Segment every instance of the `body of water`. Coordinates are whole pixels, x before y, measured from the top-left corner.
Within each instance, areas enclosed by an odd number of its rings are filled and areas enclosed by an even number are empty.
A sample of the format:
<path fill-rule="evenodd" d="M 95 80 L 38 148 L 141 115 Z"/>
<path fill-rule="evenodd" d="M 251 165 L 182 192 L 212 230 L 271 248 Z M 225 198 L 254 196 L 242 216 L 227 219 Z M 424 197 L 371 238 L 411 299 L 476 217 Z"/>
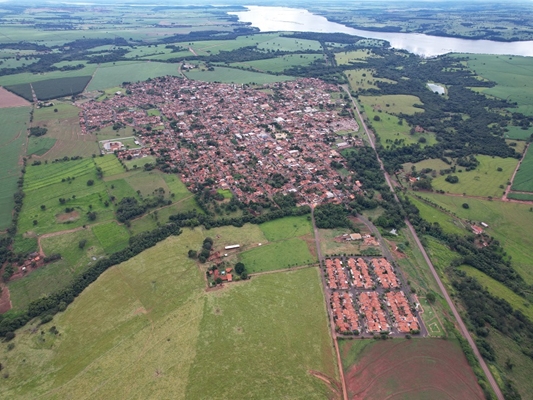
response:
<path fill-rule="evenodd" d="M 427 83 L 427 85 L 431 91 L 435 92 L 441 95 L 445 93 L 445 88 L 442 86 L 438 84 L 432 83 Z"/>
<path fill-rule="evenodd" d="M 248 6 L 246 11 L 228 13 L 237 16 L 241 22 L 248 22 L 262 32 L 281 31 L 334 33 L 344 33 L 366 38 L 385 40 L 389 42 L 393 48 L 402 49 L 424 57 L 432 57 L 452 52 L 457 53 L 491 54 L 502 55 L 533 56 L 533 41 L 509 42 L 500 42 L 485 40 L 472 40 L 431 36 L 423 34 L 409 33 L 372 32 L 351 28 L 344 25 L 328 21 L 325 17 L 313 14 L 304 9 L 280 7 Z"/>

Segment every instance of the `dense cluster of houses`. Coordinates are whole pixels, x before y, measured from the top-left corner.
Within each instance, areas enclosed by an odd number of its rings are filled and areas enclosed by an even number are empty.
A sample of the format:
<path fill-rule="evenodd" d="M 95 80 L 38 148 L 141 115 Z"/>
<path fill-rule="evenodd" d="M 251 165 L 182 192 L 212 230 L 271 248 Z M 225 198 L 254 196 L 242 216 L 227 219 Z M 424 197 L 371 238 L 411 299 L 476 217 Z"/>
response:
<path fill-rule="evenodd" d="M 267 85 L 261 88 L 252 88 L 247 86 L 198 82 L 174 77 L 165 77 L 128 85 L 125 92 L 103 101 L 92 101 L 81 104 L 80 121 L 83 132 L 91 132 L 110 125 L 128 125 L 133 127 L 145 148 L 119 151 L 118 156 L 122 158 L 164 154 L 168 163 L 178 170 L 183 181 L 193 188 L 202 188 L 206 183 L 217 188 L 230 189 L 243 201 L 258 201 L 278 193 L 297 193 L 301 204 L 318 204 L 324 202 L 339 202 L 363 188 L 364 182 L 343 179 L 332 165 L 332 161 L 344 162 L 338 151 L 346 146 L 362 145 L 361 141 L 348 133 L 359 130 L 357 123 L 347 111 L 341 97 L 332 95 L 339 92 L 337 87 L 316 79 L 305 79 Z M 346 134 L 340 142 L 339 131 Z M 339 189 L 341 181 L 348 190 Z"/>
<path fill-rule="evenodd" d="M 336 330 L 342 334 L 374 334 L 383 332 L 404 333 L 418 332 L 420 328 L 418 320 L 411 310 L 408 298 L 401 289 L 402 285 L 388 260 L 382 257 L 376 257 L 365 260 L 361 257 L 349 257 L 342 259 L 337 257 L 325 260 L 325 273 L 327 288 L 330 294 L 330 305 Z"/>

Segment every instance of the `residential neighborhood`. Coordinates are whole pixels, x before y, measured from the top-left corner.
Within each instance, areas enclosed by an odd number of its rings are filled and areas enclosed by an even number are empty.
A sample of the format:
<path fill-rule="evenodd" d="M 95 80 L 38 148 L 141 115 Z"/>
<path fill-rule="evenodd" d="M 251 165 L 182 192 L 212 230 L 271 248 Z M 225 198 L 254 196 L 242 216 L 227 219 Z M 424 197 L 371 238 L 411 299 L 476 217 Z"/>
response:
<path fill-rule="evenodd" d="M 141 159 L 147 156 L 157 156 L 166 168 L 178 173 L 191 190 L 200 190 L 207 186 L 219 189 L 230 189 L 242 202 L 261 201 L 279 193 L 295 193 L 299 204 L 315 205 L 325 202 L 339 202 L 364 188 L 365 183 L 339 174 L 338 170 L 343 167 L 344 159 L 339 152 L 344 148 L 363 145 L 362 140 L 357 137 L 359 127 L 337 87 L 319 80 L 309 78 L 257 87 L 242 85 L 207 83 L 172 77 L 164 77 L 127 85 L 126 90 L 102 101 L 91 101 L 81 104 L 80 121 L 83 133 L 95 132 L 108 126 L 118 130 L 125 126 L 131 126 L 144 147 L 139 149 L 113 148 L 121 159 Z"/>

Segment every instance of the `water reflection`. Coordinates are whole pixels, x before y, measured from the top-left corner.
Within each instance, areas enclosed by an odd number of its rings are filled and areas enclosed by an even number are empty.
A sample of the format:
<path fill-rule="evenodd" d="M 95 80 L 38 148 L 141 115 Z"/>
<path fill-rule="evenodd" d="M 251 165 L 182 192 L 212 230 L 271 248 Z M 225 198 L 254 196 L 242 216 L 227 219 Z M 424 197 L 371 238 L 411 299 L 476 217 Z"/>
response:
<path fill-rule="evenodd" d="M 528 56 L 533 56 L 533 41 L 511 42 L 499 42 L 484 40 L 471 40 L 430 36 L 423 34 L 405 33 L 372 32 L 355 29 L 336 23 L 328 21 L 325 17 L 313 14 L 304 9 L 299 9 L 280 7 L 248 6 L 248 11 L 233 12 L 229 14 L 237 15 L 242 22 L 249 22 L 262 32 L 277 31 L 311 32 L 334 33 L 345 33 L 367 38 L 387 40 L 393 48 L 403 49 L 425 57 L 431 57 L 452 52 L 465 53 Z"/>

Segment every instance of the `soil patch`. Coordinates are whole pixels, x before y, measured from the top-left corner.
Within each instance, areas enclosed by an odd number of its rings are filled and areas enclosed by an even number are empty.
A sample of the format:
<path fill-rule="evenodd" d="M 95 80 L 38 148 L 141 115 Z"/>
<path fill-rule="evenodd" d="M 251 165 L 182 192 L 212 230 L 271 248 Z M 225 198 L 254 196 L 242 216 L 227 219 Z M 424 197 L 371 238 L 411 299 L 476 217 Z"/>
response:
<path fill-rule="evenodd" d="M 0 87 L 0 108 L 6 108 L 15 107 L 28 106 L 32 104 L 23 98 L 18 96 L 2 87 Z"/>
<path fill-rule="evenodd" d="M 451 341 L 439 339 L 413 339 L 411 340 L 395 340 L 381 341 L 365 348 L 359 357 L 357 363 L 349 367 L 346 377 L 350 399 L 405 399 L 420 398 L 459 399 L 485 399 L 484 395 L 473 372 L 459 346 L 455 341 Z"/>
<path fill-rule="evenodd" d="M 2 284 L 1 288 L 2 292 L 0 296 L 0 314 L 2 314 L 10 310 L 12 307 L 10 299 L 10 295 L 8 287 Z"/>
<path fill-rule="evenodd" d="M 56 215 L 56 220 L 61 223 L 69 222 L 77 220 L 80 217 L 79 212 L 75 211 L 72 211 L 72 212 Z"/>

